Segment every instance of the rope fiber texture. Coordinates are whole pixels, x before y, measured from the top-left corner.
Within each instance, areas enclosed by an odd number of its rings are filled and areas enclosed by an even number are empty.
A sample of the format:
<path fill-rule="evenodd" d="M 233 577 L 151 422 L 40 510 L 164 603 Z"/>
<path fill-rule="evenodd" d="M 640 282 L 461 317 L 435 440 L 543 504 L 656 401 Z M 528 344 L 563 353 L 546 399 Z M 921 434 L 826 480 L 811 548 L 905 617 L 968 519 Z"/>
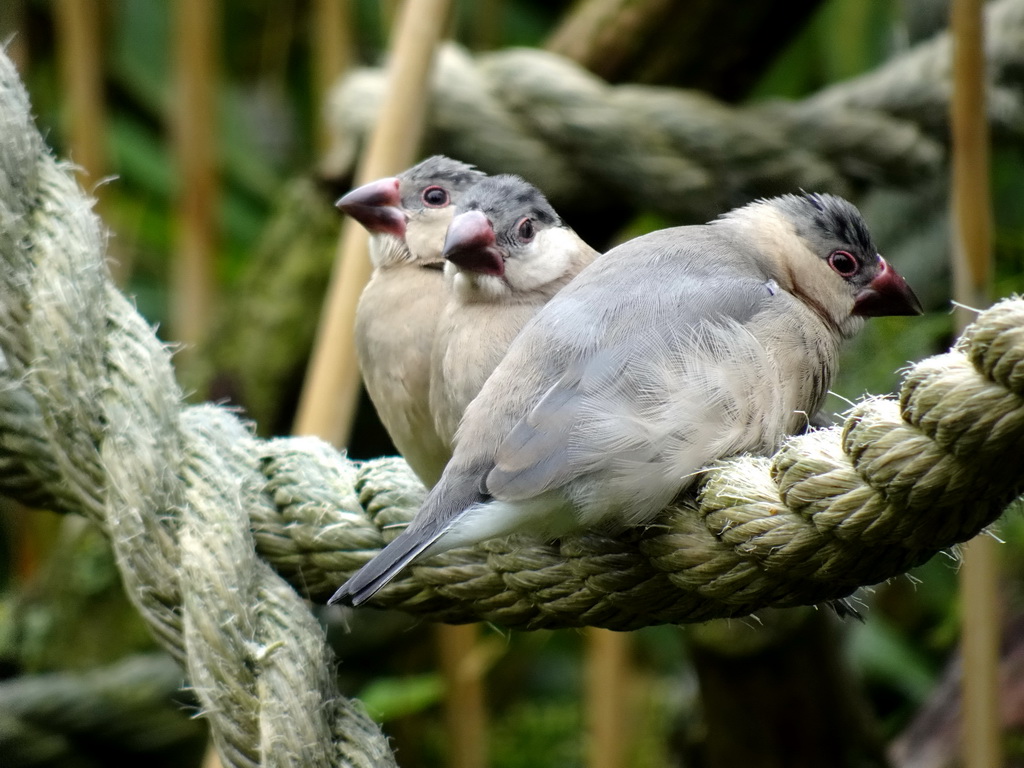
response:
<path fill-rule="evenodd" d="M 212 405 L 186 406 L 175 382 L 168 352 L 128 300 L 113 288 L 103 258 L 104 236 L 88 200 L 47 150 L 30 117 L 28 98 L 9 59 L 0 57 L 0 490 L 35 505 L 85 515 L 109 535 L 129 595 L 163 646 L 184 666 L 225 765 L 394 766 L 386 741 L 358 705 L 339 696 L 324 635 L 301 596 L 321 600 L 374 554 L 415 511 L 424 492 L 403 461 L 391 457 L 358 465 L 310 437 L 259 441 L 236 415 Z M 874 399 L 857 404 L 844 426 L 791 439 L 776 456 L 730 458 L 706 474 L 696 499 L 680 501 L 652 525 L 617 539 L 587 534 L 544 545 L 522 539 L 497 540 L 423 562 L 380 593 L 373 604 L 454 622 L 483 620 L 518 628 L 597 626 L 619 629 L 747 614 L 761 608 L 839 600 L 859 587 L 888 579 L 975 534 L 993 521 L 1022 488 L 1017 463 L 1024 438 L 1024 301 L 1009 300 L 982 314 L 952 352 L 920 362 L 908 371 L 898 400 Z"/>
<path fill-rule="evenodd" d="M 424 151 L 445 154 L 475 164 L 488 173 L 518 173 L 539 187 L 559 211 L 611 205 L 658 213 L 674 222 L 699 222 L 758 197 L 806 189 L 851 196 L 854 191 L 871 185 L 910 186 L 945 174 L 950 90 L 950 38 L 946 32 L 911 48 L 869 73 L 835 84 L 801 100 L 738 106 L 720 102 L 704 93 L 662 87 L 608 84 L 570 61 L 551 53 L 530 49 L 501 50 L 472 56 L 456 44 L 444 47 L 435 65 Z M 1024 1 L 997 0 L 986 7 L 989 118 L 996 138 L 1019 142 L 1024 131 Z M 326 112 L 334 142 L 320 170 L 329 177 L 349 175 L 376 119 L 386 86 L 384 70 L 367 68 L 354 71 L 332 90 Z"/>
<path fill-rule="evenodd" d="M 127 592 L 158 640 L 184 666 L 225 766 L 395 766 L 385 738 L 357 704 L 344 699 L 335 688 L 334 663 L 317 622 L 295 590 L 256 555 L 247 511 L 271 505 L 262 488 L 258 450 L 249 430 L 227 411 L 207 406 L 184 408 L 171 370 L 169 354 L 130 303 L 113 288 L 103 258 L 104 244 L 99 222 L 67 171 L 50 156 L 31 120 L 28 100 L 11 61 L 0 53 L 0 435 L 0 488 L 12 496 L 90 518 L 110 537 Z"/>
<path fill-rule="evenodd" d="M 128 301 L 111 286 L 102 260 L 103 240 L 87 200 L 45 149 L 28 116 L 28 103 L 9 63 L 4 59 L 0 96 L 5 142 L 0 143 L 0 300 L 0 486 L 12 496 L 91 518 L 111 537 L 129 593 L 159 639 L 180 660 L 188 660 L 193 685 L 210 688 L 209 707 L 219 712 L 217 675 L 237 674 L 237 658 L 259 665 L 294 654 L 309 678 L 322 658 L 319 631 L 286 579 L 305 596 L 320 600 L 371 558 L 416 511 L 425 491 L 401 459 L 388 458 L 357 465 L 315 438 L 260 440 L 231 412 L 209 405 L 185 407 L 173 378 L 169 354 Z M 520 628 L 596 625 L 618 629 L 740 615 L 765 607 L 807 604 L 842 598 L 861 586 L 885 580 L 972 536 L 994 520 L 1021 489 L 1013 460 L 1024 436 L 1021 402 L 1024 302 L 1011 299 L 982 314 L 953 352 L 920 362 L 907 372 L 899 401 L 877 397 L 856 405 L 844 426 L 792 438 L 775 457 L 733 457 L 706 474 L 697 499 L 682 499 L 655 524 L 616 539 L 587 534 L 544 545 L 519 538 L 497 540 L 428 560 L 382 591 L 373 603 L 447 621 L 487 621 Z M 256 686 L 283 684 L 263 670 L 243 683 L 251 696 Z M 300 648 L 303 626 L 317 639 Z"/>
<path fill-rule="evenodd" d="M 141 761 L 155 754 L 167 755 L 173 749 L 181 756 L 183 743 L 205 745 L 205 730 L 184 711 L 190 697 L 178 692 L 183 680 L 180 667 L 164 653 L 128 657 L 114 664 L 82 672 L 73 671 L 26 675 L 0 681 L 0 745 L 6 766 L 97 765 L 131 757 Z"/>

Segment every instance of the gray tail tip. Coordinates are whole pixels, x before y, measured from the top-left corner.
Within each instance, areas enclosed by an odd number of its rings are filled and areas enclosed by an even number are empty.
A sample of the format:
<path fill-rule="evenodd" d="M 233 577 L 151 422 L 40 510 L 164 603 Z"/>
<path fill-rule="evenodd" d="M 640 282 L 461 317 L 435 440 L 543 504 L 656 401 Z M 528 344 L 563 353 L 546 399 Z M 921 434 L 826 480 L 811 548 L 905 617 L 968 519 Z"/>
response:
<path fill-rule="evenodd" d="M 347 589 L 348 585 L 347 583 L 339 587 L 336 591 L 327 601 L 327 605 L 334 605 L 336 604 L 354 607 L 362 601 L 357 600 L 357 596 Z"/>
<path fill-rule="evenodd" d="M 328 605 L 341 604 L 356 607 L 369 600 L 393 580 L 414 560 L 419 556 L 440 536 L 444 528 L 428 536 L 412 535 L 408 529 L 389 544 L 349 578 L 334 594 L 327 602 Z"/>

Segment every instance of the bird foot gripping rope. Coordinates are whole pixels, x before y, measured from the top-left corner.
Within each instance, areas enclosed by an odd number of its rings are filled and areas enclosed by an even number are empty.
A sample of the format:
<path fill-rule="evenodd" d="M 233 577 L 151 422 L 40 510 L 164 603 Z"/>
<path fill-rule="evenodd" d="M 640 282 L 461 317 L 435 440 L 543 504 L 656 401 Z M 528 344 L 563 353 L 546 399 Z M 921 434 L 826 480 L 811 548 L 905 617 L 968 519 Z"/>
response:
<path fill-rule="evenodd" d="M 186 407 L 174 380 L 168 352 L 127 300 L 112 287 L 103 260 L 103 237 L 88 201 L 46 149 L 31 120 L 28 100 L 10 61 L 0 54 L 0 489 L 9 495 L 89 517 L 110 537 L 127 591 L 159 641 L 186 667 L 225 764 L 394 765 L 386 741 L 358 706 L 338 695 L 324 636 L 298 593 L 320 599 L 383 546 L 386 526 L 411 518 L 424 491 L 401 460 L 383 459 L 358 466 L 312 438 L 258 441 L 231 412 L 211 406 Z M 890 577 L 969 537 L 993 522 L 1022 488 L 1017 463 L 1024 437 L 1024 300 L 1008 300 L 981 314 L 952 352 L 917 363 L 906 375 L 899 400 L 873 399 L 857 405 L 843 427 L 794 438 L 773 458 L 730 458 L 708 472 L 695 499 L 672 506 L 652 525 L 617 539 L 585 534 L 545 546 L 524 540 L 497 540 L 424 562 L 383 591 L 373 603 L 452 621 L 483 620 L 523 628 L 594 625 L 625 629 L 661 622 L 687 622 L 834 599 Z"/>

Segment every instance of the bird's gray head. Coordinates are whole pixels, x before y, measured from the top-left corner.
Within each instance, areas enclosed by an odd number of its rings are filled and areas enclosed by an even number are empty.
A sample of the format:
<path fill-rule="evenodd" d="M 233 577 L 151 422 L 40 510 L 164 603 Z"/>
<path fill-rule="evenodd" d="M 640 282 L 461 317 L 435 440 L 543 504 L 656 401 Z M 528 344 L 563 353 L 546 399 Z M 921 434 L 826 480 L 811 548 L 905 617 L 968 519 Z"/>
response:
<path fill-rule="evenodd" d="M 845 337 L 858 331 L 864 317 L 891 315 L 916 315 L 922 312 L 920 303 L 906 282 L 878 252 L 866 224 L 857 208 L 845 199 L 829 194 L 787 195 L 757 202 L 726 215 L 723 221 L 733 221 L 746 227 L 763 263 L 780 283 L 810 306 Z"/>
<path fill-rule="evenodd" d="M 435 155 L 404 171 L 398 175 L 401 206 L 408 211 L 443 208 L 457 203 L 465 193 L 486 176 L 483 172 L 468 164 L 442 155 Z"/>
<path fill-rule="evenodd" d="M 493 300 L 539 290 L 562 278 L 573 269 L 582 251 L 590 250 L 564 222 L 539 190 L 518 176 L 506 174 L 487 178 L 474 186 L 457 206 L 456 216 L 449 227 L 443 253 L 450 266 L 445 269 L 454 275 L 456 288 L 470 298 Z"/>
<path fill-rule="evenodd" d="M 361 223 L 371 234 L 371 259 L 376 267 L 412 263 L 423 265 L 438 265 L 442 263 L 440 253 L 447 227 L 457 203 L 465 192 L 486 175 L 471 165 L 437 154 L 395 176 L 369 183 L 349 192 L 338 201 L 337 206 Z"/>
<path fill-rule="evenodd" d="M 843 198 L 825 193 L 811 193 L 799 195 L 786 195 L 765 201 L 779 210 L 792 222 L 798 235 L 814 245 L 811 249 L 817 252 L 823 251 L 835 244 L 873 257 L 878 251 L 860 211 L 851 203 Z"/>

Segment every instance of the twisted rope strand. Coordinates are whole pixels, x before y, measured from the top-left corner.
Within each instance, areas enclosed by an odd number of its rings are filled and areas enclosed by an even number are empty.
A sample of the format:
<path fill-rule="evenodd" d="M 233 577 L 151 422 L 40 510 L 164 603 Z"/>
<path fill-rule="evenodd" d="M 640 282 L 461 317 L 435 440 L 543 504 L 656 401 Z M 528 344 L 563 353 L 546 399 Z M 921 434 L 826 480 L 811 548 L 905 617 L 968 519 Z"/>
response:
<path fill-rule="evenodd" d="M 60 510 L 88 515 L 109 535 L 128 593 L 157 638 L 186 668 L 226 766 L 320 765 L 383 766 L 395 764 L 383 736 L 358 705 L 341 698 L 335 688 L 333 662 L 319 626 L 298 594 L 255 554 L 247 510 L 270 506 L 253 439 L 237 418 L 219 408 L 183 408 L 168 354 L 145 322 L 111 284 L 103 260 L 103 237 L 92 209 L 69 175 L 47 152 L 28 116 L 28 101 L 10 60 L 0 55 L 0 122 L 5 130 L 0 147 L 0 311 L 7 320 L 0 329 L 0 441 L 4 454 L 0 486 L 12 495 L 24 491 Z"/>
<path fill-rule="evenodd" d="M 598 624 L 622 630 L 658 621 L 680 622 L 743 614 L 767 605 L 795 605 L 845 597 L 859 586 L 885 580 L 970 537 L 992 522 L 1021 489 L 1021 474 L 1004 458 L 1018 454 L 1024 440 L 1024 411 L 1020 396 L 985 375 L 993 372 L 1020 387 L 1024 345 L 1024 302 L 1010 299 L 981 315 L 956 351 L 918 363 L 907 374 L 899 399 L 873 398 L 856 405 L 843 426 L 792 438 L 773 458 L 741 457 L 727 460 L 707 473 L 697 500 L 668 509 L 660 521 L 626 541 L 589 535 L 569 538 L 549 547 L 528 546 L 523 540 L 496 541 L 428 561 L 381 592 L 376 604 L 454 621 L 479 619 L 528 628 Z M 360 496 L 373 498 L 376 487 L 384 494 L 396 467 L 383 474 L 372 463 L 360 478 Z M 406 520 L 415 511 L 416 503 L 404 507 Z"/>
<path fill-rule="evenodd" d="M 845 195 L 864 185 L 912 186 L 945 172 L 950 84 L 950 38 L 945 32 L 906 51 L 872 72 L 841 82 L 800 101 L 779 100 L 746 106 L 724 104 L 703 93 L 647 86 L 610 85 L 571 62 L 546 51 L 511 49 L 472 56 L 454 44 L 442 49 L 433 78 L 426 150 L 455 156 L 491 172 L 517 172 L 543 189 L 556 208 L 591 205 L 613 198 L 617 205 L 657 212 L 675 221 L 699 221 L 752 199 L 805 188 Z M 997 0 L 986 7 L 990 120 L 997 138 L 1019 143 L 1024 134 L 1024 102 L 1021 75 L 1024 70 L 1024 0 Z M 326 111 L 334 142 L 322 170 L 337 177 L 349 173 L 374 121 L 386 86 L 382 70 L 361 68 L 337 84 Z"/>

